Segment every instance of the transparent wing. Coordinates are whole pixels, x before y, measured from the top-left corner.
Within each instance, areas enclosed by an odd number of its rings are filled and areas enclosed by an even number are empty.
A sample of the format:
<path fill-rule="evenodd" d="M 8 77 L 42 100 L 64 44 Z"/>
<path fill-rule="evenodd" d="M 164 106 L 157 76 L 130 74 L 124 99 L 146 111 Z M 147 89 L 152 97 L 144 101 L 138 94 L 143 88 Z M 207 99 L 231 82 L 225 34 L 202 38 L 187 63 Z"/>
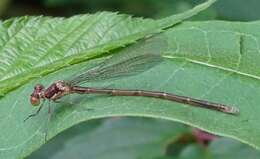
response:
<path fill-rule="evenodd" d="M 167 50 L 167 43 L 163 39 L 155 37 L 150 39 L 141 41 L 141 42 L 133 45 L 124 49 L 117 54 L 106 60 L 98 66 L 88 69 L 84 71 L 68 82 L 72 85 L 78 85 L 87 82 L 99 81 L 108 79 L 117 78 L 135 75 L 143 72 L 148 70 L 162 61 L 163 59 L 161 55 L 163 51 Z"/>

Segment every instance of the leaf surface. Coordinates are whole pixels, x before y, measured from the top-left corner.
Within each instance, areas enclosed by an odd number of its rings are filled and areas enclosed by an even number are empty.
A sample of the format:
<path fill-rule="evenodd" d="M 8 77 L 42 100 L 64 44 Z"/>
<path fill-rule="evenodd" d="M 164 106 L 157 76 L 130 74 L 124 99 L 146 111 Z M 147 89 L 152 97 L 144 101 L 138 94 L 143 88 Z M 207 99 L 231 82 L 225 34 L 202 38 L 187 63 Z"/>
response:
<path fill-rule="evenodd" d="M 178 158 L 179 159 L 191 159 L 189 158 L 198 159 L 213 159 L 211 158 L 218 159 L 226 158 L 233 159 L 245 159 L 243 158 L 258 159 L 260 156 L 260 152 L 248 146 L 237 141 L 225 138 L 221 138 L 211 142 L 207 149 L 206 149 L 199 145 L 195 145 L 195 144 L 187 146 L 181 153 Z"/>
<path fill-rule="evenodd" d="M 56 80 L 65 79 L 73 75 L 81 69 L 95 65 L 106 58 L 106 52 L 112 50 L 111 54 L 115 54 L 122 49 L 115 49 L 134 42 L 144 36 L 159 32 L 165 27 L 180 22 L 177 17 L 171 23 L 169 18 L 162 20 L 131 19 L 112 13 L 103 12 L 94 15 L 78 16 L 63 20 L 54 18 L 42 17 L 29 17 L 17 18 L 3 22 L 0 32 L 3 42 L 0 46 L 1 65 L 0 70 L 1 79 L 0 84 L 2 94 L 7 94 L 0 99 L 0 127 L 1 131 L 0 142 L 0 158 L 23 158 L 44 144 L 44 134 L 47 130 L 49 139 L 64 130 L 74 125 L 87 120 L 113 116 L 141 116 L 166 119 L 181 122 L 217 134 L 233 138 L 258 148 L 260 147 L 260 141 L 259 137 L 260 131 L 258 127 L 260 110 L 258 106 L 260 101 L 257 97 L 259 90 L 259 74 L 260 46 L 259 21 L 246 23 L 217 21 L 203 22 L 187 22 L 174 27 L 157 36 L 160 36 L 167 41 L 168 46 L 167 50 L 161 49 L 164 61 L 150 70 L 139 75 L 101 83 L 86 83 L 87 86 L 155 90 L 168 92 L 235 106 L 241 110 L 239 116 L 233 116 L 209 110 L 189 106 L 163 100 L 140 97 L 117 97 L 90 95 L 74 95 L 66 97 L 64 101 L 69 103 L 51 104 L 53 116 L 48 124 L 47 104 L 37 117 L 24 123 L 23 120 L 26 116 L 35 111 L 31 106 L 28 99 L 36 82 L 47 86 Z M 87 26 L 76 29 L 69 33 L 69 29 L 76 23 L 84 22 L 87 18 L 92 16 L 96 19 L 106 17 L 105 19 L 115 17 L 113 23 L 114 27 L 104 29 L 106 21 L 100 20 L 97 26 L 92 26 L 95 31 L 84 30 Z M 122 28 L 119 23 L 114 23 L 120 17 L 124 24 Z M 38 24 L 50 29 L 36 29 Z M 125 33 L 113 30 L 115 26 L 118 30 L 125 29 Z M 185 13 L 181 19 L 188 18 Z M 162 48 L 159 43 L 154 47 Z M 197 12 L 203 8 L 196 7 Z M 49 23 L 39 23 L 45 20 Z M 105 58 L 93 59 L 100 56 Z M 83 17 L 82 21 L 76 20 Z M 89 21 L 86 25 L 93 24 Z M 101 35 L 97 33 L 106 32 Z M 108 43 L 103 44 L 104 40 Z"/>
<path fill-rule="evenodd" d="M 106 12 L 100 12 L 95 14 L 79 15 L 68 18 L 34 17 L 27 17 L 15 18 L 5 21 L 0 24 L 0 33 L 1 37 L 0 42 L 0 95 L 3 95 L 33 79 L 37 78 L 71 65 L 100 56 L 105 56 L 107 52 L 124 46 L 150 35 L 161 32 L 164 29 L 180 22 L 196 14 L 210 6 L 215 0 L 209 0 L 185 12 L 156 21 L 151 19 L 133 18 L 128 15 L 120 15 L 116 13 Z"/>
<path fill-rule="evenodd" d="M 170 121 L 139 118 L 110 118 L 101 122 L 98 120 L 82 123 L 57 136 L 54 140 L 47 144 L 31 155 L 29 158 L 35 158 L 64 159 L 75 158 L 79 159 L 88 158 L 111 159 L 119 159 L 152 158 L 156 158 L 159 156 L 164 156 L 167 150 L 167 145 L 176 140 L 184 133 L 189 132 L 188 128 L 182 124 L 175 123 Z"/>

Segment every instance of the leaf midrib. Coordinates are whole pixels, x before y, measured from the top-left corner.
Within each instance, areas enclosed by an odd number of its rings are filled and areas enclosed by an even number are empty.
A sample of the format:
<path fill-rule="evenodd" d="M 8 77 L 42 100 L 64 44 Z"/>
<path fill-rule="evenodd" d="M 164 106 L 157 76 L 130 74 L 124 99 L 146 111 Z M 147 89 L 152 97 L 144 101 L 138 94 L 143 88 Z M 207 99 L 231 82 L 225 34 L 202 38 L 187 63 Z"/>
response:
<path fill-rule="evenodd" d="M 209 63 L 207 63 L 200 61 L 188 58 L 179 57 L 171 56 L 171 57 L 167 55 L 167 58 L 176 59 L 182 59 L 194 64 L 202 65 L 203 66 L 210 67 L 221 70 L 231 73 L 234 73 L 240 75 L 244 77 L 252 78 L 255 79 L 260 80 L 260 76 L 258 76 L 250 74 L 236 70 L 230 68 L 226 68 L 218 65 L 214 65 Z"/>

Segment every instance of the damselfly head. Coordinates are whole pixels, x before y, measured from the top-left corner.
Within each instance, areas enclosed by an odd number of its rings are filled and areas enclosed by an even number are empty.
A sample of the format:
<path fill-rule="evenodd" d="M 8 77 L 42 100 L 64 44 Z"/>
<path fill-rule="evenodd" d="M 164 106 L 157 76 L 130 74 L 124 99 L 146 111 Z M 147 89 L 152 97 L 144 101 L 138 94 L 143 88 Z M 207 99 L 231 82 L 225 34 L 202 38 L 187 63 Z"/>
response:
<path fill-rule="evenodd" d="M 34 88 L 34 90 L 32 94 L 31 95 L 30 101 L 33 106 L 38 106 L 40 103 L 41 98 L 41 94 L 44 89 L 44 86 L 40 84 L 36 84 Z"/>

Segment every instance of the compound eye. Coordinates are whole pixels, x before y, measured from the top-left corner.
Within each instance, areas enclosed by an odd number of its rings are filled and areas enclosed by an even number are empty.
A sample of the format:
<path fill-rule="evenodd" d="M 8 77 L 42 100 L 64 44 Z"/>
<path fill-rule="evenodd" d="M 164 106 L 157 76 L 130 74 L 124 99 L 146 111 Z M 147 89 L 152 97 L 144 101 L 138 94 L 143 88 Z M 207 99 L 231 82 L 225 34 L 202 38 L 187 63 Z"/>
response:
<path fill-rule="evenodd" d="M 36 84 L 34 88 L 36 90 L 41 91 L 43 89 L 43 85 L 39 84 Z"/>
<path fill-rule="evenodd" d="M 34 106 L 38 106 L 40 103 L 40 99 L 35 97 L 31 97 L 30 100 L 31 104 Z"/>

